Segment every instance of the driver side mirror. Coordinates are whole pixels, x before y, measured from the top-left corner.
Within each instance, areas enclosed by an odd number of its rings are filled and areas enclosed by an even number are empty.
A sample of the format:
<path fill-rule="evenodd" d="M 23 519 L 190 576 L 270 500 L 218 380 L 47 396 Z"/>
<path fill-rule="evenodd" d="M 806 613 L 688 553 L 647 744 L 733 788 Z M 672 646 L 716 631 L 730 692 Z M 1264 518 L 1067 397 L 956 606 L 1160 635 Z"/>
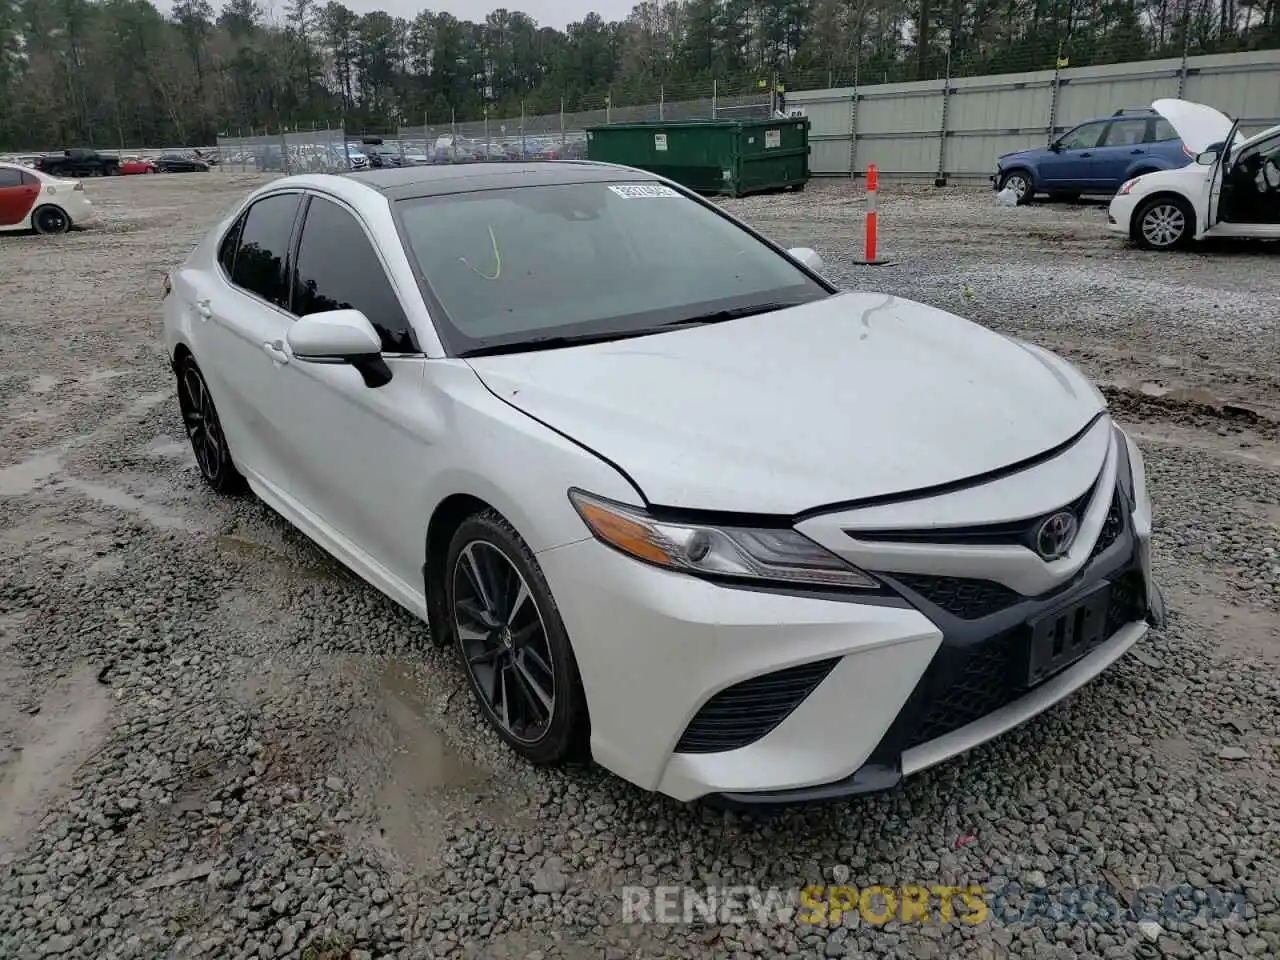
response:
<path fill-rule="evenodd" d="M 821 257 L 813 248 L 803 247 L 788 249 L 788 254 L 795 260 L 813 272 L 817 273 L 821 271 L 824 265 Z"/>
<path fill-rule="evenodd" d="M 391 381 L 392 373 L 381 353 L 381 340 L 370 321 L 361 311 L 352 308 L 313 313 L 299 318 L 288 330 L 286 337 L 293 358 L 301 362 L 350 365 L 360 373 L 366 386 L 376 389 Z"/>
<path fill-rule="evenodd" d="M 1218 150 L 1211 149 L 1202 152 L 1196 156 L 1195 161 L 1198 165 L 1211 165 L 1218 159 Z"/>
<path fill-rule="evenodd" d="M 1061 140 L 1057 140 L 1050 144 L 1048 148 L 1051 152 L 1060 153 L 1063 149 Z"/>

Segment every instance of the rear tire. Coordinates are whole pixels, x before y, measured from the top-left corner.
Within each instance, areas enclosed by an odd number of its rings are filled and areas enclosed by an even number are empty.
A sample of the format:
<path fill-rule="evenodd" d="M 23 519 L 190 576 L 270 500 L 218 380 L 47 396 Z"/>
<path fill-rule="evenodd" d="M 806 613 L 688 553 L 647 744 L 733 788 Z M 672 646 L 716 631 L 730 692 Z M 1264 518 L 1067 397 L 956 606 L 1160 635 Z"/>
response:
<path fill-rule="evenodd" d="M 240 493 L 246 485 L 242 476 L 235 467 L 213 400 L 201 371 L 192 357 L 188 355 L 179 362 L 177 371 L 179 404 L 185 428 L 203 478 L 215 492 L 226 495 Z"/>
<path fill-rule="evenodd" d="M 1189 202 L 1180 197 L 1166 195 L 1153 198 L 1142 204 L 1134 214 L 1130 230 L 1131 239 L 1143 249 L 1161 251 L 1185 248 L 1194 236 L 1196 227 L 1195 214 Z"/>
<path fill-rule="evenodd" d="M 48 204 L 37 208 L 32 214 L 32 228 L 41 235 L 56 235 L 65 233 L 70 230 L 72 223 L 70 216 L 60 207 L 52 204 Z"/>

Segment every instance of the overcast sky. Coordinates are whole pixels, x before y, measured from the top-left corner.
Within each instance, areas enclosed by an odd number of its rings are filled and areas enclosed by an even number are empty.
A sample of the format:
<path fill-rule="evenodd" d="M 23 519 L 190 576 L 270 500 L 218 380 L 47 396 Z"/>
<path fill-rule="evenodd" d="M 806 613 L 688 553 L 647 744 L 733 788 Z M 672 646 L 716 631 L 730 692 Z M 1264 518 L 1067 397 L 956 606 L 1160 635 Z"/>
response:
<path fill-rule="evenodd" d="M 449 13 L 460 19 L 482 22 L 491 11 L 503 6 L 510 10 L 519 10 L 534 18 L 539 24 L 563 30 L 568 23 L 581 20 L 586 13 L 596 11 L 607 21 L 625 18 L 637 0 L 514 0 L 504 3 L 493 0 L 430 0 L 424 3 L 413 0 L 345 0 L 346 5 L 357 13 L 384 10 L 395 16 L 411 19 L 424 9 Z M 278 17 L 283 15 L 285 0 L 268 0 L 264 4 Z M 163 9 L 169 6 L 168 0 L 160 0 Z M 215 8 L 221 5 L 215 0 Z"/>

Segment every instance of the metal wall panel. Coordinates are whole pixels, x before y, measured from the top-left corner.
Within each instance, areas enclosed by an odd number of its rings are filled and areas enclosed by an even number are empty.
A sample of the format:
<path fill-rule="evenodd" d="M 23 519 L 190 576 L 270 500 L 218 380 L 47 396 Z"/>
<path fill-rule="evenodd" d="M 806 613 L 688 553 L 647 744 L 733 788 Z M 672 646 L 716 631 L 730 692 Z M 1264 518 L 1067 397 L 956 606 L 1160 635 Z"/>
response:
<path fill-rule="evenodd" d="M 954 79 L 945 94 L 942 80 L 787 93 L 787 109 L 801 109 L 811 120 L 811 168 L 816 175 L 862 175 L 873 162 L 883 175 L 933 179 L 940 171 L 947 181 L 987 178 L 1000 154 L 1046 144 L 1054 134 L 1085 120 L 1112 114 L 1120 109 L 1147 107 L 1154 99 L 1178 96 L 1209 104 L 1240 120 L 1247 134 L 1280 123 L 1280 51 L 1273 50 L 1066 69 Z"/>

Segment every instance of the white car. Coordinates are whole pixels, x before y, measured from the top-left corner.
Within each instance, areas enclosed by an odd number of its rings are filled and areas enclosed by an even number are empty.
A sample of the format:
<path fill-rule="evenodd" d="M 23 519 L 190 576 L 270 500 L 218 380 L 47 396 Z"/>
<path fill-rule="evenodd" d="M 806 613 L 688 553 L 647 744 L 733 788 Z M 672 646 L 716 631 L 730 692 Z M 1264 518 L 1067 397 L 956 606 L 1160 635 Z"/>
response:
<path fill-rule="evenodd" d="M 249 488 L 362 578 L 429 623 L 435 641 L 455 646 L 484 716 L 519 754 L 546 765 L 584 754 L 637 785 L 686 801 L 711 794 L 764 804 L 884 788 L 1024 722 L 1101 673 L 1163 617 L 1150 559 L 1151 510 L 1140 451 L 1110 419 L 1101 393 L 1055 354 L 929 307 L 875 292 L 840 292 L 821 277 L 813 250 L 782 250 L 712 204 L 647 173 L 603 163 L 430 166 L 283 178 L 253 192 L 165 282 L 164 330 L 183 416 L 202 476 L 215 491 Z"/>
<path fill-rule="evenodd" d="M 93 205 L 86 195 L 81 181 L 54 177 L 37 170 L 13 163 L 0 163 L 0 232 L 33 230 L 42 234 L 54 234 L 65 233 L 73 227 L 89 223 L 96 217 Z"/>
<path fill-rule="evenodd" d="M 1197 154 L 1195 162 L 1180 168 L 1145 174 L 1123 184 L 1109 206 L 1108 230 L 1128 236 L 1143 248 L 1158 250 L 1174 249 L 1205 238 L 1280 239 L 1280 126 L 1274 126 L 1248 139 L 1239 134 L 1239 123 L 1203 104 L 1166 98 L 1151 105 L 1173 125 L 1187 149 Z"/>

